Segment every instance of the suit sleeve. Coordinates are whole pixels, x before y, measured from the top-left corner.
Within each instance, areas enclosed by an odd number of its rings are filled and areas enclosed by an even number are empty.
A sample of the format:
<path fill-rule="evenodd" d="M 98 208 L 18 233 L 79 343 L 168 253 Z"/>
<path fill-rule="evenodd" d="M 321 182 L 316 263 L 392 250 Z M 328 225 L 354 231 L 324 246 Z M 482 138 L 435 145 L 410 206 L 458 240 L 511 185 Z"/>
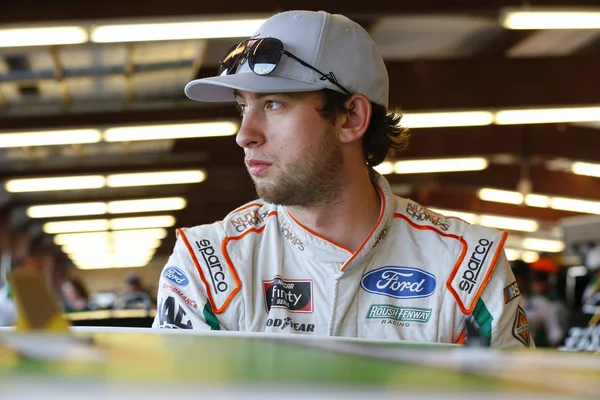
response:
<path fill-rule="evenodd" d="M 162 271 L 160 276 L 157 293 L 158 308 L 152 327 L 156 328 L 179 329 L 212 330 L 223 330 L 224 328 L 215 314 L 207 297 L 205 286 L 202 282 L 193 260 L 193 256 L 186 240 L 182 235 L 178 235 L 174 249 Z"/>
<path fill-rule="evenodd" d="M 478 300 L 471 315 L 472 320 L 478 328 L 480 335 L 488 340 L 492 347 L 520 347 L 535 348 L 528 324 L 523 299 L 521 295 L 514 276 L 503 250 L 497 261 L 489 281 Z"/>

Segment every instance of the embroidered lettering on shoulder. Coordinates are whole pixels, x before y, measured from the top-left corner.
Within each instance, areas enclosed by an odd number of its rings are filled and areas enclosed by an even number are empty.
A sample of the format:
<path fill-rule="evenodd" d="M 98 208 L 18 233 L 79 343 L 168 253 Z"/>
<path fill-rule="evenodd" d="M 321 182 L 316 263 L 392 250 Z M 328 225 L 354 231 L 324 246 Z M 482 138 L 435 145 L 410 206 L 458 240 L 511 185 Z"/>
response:
<path fill-rule="evenodd" d="M 496 262 L 502 250 L 507 234 L 502 232 L 497 232 L 490 230 L 486 232 L 479 232 L 480 229 L 470 229 L 462 235 L 467 244 L 466 253 L 464 253 L 452 272 L 446 285 L 448 289 L 454 296 L 462 312 L 466 314 L 470 314 L 474 310 L 476 302 L 487 284 L 495 267 Z M 488 233 L 484 238 L 481 233 Z"/>
<path fill-rule="evenodd" d="M 448 231 L 450 225 L 448 220 L 442 215 L 434 212 L 416 203 L 408 201 L 410 202 L 407 202 L 405 211 L 408 216 L 415 222 L 420 223 L 425 223 L 433 226 L 445 232 Z"/>

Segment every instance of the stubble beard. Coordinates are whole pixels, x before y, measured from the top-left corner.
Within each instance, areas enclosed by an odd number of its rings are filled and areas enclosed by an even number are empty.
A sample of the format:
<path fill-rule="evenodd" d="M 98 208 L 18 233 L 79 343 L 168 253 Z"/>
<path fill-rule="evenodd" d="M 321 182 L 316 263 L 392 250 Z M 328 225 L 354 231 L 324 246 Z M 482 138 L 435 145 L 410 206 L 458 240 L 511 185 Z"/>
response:
<path fill-rule="evenodd" d="M 323 133 L 323 139 L 314 147 L 292 164 L 279 165 L 279 172 L 276 178 L 269 181 L 253 178 L 258 196 L 268 203 L 287 206 L 293 206 L 307 208 L 318 207 L 335 204 L 342 191 L 345 177 L 343 173 L 343 159 L 340 145 L 337 141 L 333 131 Z"/>

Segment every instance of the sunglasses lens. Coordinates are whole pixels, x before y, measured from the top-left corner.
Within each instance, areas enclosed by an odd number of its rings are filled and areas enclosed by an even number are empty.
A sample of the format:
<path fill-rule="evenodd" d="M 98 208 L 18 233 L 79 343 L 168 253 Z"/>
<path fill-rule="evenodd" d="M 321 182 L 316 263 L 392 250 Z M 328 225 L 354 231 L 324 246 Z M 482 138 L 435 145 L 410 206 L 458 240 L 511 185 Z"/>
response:
<path fill-rule="evenodd" d="M 218 75 L 228 75 L 236 72 L 230 69 L 236 65 L 239 58 L 245 51 L 247 47 L 247 42 L 242 42 L 233 45 L 228 51 L 225 56 L 221 59 L 219 67 Z"/>
<path fill-rule="evenodd" d="M 249 65 L 253 72 L 259 75 L 267 75 L 273 72 L 273 71 L 277 66 L 280 60 L 283 49 L 283 43 L 276 39 L 268 38 L 266 39 L 258 40 L 250 53 L 248 59 Z"/>

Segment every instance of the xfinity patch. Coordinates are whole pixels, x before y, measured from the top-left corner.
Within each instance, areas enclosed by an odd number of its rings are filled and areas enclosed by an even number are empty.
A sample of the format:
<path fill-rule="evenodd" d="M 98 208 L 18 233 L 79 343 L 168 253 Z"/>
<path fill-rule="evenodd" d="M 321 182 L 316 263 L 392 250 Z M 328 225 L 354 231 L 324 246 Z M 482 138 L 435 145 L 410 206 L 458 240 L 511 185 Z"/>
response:
<path fill-rule="evenodd" d="M 272 308 L 285 308 L 291 312 L 302 313 L 313 313 L 313 285 L 312 280 L 288 279 L 284 279 L 278 276 L 271 280 L 262 281 L 264 293 L 266 309 L 268 313 Z"/>
<path fill-rule="evenodd" d="M 167 266 L 163 272 L 163 277 L 174 284 L 183 287 L 188 286 L 189 280 L 184 271 L 177 267 L 173 266 Z"/>

